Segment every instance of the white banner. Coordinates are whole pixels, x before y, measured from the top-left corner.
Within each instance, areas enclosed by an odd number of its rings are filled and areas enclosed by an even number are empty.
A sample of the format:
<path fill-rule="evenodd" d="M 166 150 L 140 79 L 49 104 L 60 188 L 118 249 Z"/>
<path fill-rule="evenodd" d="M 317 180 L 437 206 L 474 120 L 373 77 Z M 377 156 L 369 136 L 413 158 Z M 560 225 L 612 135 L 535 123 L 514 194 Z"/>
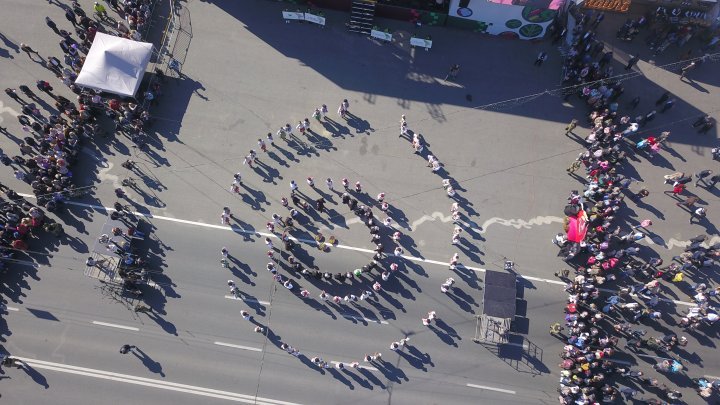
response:
<path fill-rule="evenodd" d="M 321 25 L 325 26 L 325 17 L 323 17 L 316 15 L 308 13 L 304 13 L 304 19 L 307 21 L 315 23 Z"/>
<path fill-rule="evenodd" d="M 282 14 L 283 14 L 283 18 L 289 20 L 304 20 L 304 13 L 298 12 L 283 11 Z"/>
<path fill-rule="evenodd" d="M 387 41 L 391 41 L 392 39 L 392 34 L 377 30 L 371 30 L 371 37 Z"/>
<path fill-rule="evenodd" d="M 411 37 L 410 40 L 410 44 L 413 46 L 417 46 L 427 48 L 431 48 L 432 46 L 432 40 L 423 39 L 421 38 Z"/>

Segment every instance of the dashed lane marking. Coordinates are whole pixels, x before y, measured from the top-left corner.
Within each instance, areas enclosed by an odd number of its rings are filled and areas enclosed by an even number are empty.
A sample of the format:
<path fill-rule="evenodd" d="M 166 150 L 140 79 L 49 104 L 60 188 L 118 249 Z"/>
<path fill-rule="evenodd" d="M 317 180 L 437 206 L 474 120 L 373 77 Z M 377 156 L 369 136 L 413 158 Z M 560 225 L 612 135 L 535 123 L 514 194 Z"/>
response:
<path fill-rule="evenodd" d="M 386 321 L 382 320 L 373 319 L 362 317 L 345 314 L 341 314 L 341 316 L 347 319 L 353 319 L 359 321 L 364 321 L 369 323 L 388 324 L 390 324 Z"/>
<path fill-rule="evenodd" d="M 97 321 L 92 321 L 92 324 L 103 326 L 111 327 L 121 329 L 136 331 L 139 331 L 139 328 L 135 327 L 128 326 L 109 323 Z"/>
<path fill-rule="evenodd" d="M 301 405 L 297 403 L 278 400 L 260 397 L 256 395 L 249 395 L 178 383 L 163 380 L 153 379 L 125 374 L 110 372 L 102 370 L 75 366 L 67 364 L 51 362 L 29 358 L 19 357 L 15 357 L 19 360 L 29 365 L 34 368 L 43 369 L 65 373 L 118 382 L 174 391 L 189 394 L 232 401 L 237 402 L 256 405 Z"/>
<path fill-rule="evenodd" d="M 270 302 L 253 299 L 247 298 L 239 298 L 229 295 L 225 295 L 225 299 L 237 300 L 245 302 L 252 302 L 257 303 L 263 305 L 269 306 L 271 304 L 269 303 Z"/>
<path fill-rule="evenodd" d="M 493 391 L 510 394 L 515 395 L 516 391 L 486 386 L 474 384 L 466 384 L 468 387 L 486 390 Z"/>
<path fill-rule="evenodd" d="M 234 348 L 250 351 L 262 352 L 262 349 L 260 348 L 251 347 L 239 345 L 217 341 L 213 343 L 216 345 Z"/>
<path fill-rule="evenodd" d="M 133 215 L 161 220 L 209 228 L 236 232 L 251 235 L 267 237 L 279 239 L 278 235 L 262 232 L 248 231 L 236 226 L 230 226 L 211 224 L 206 223 L 144 213 L 134 212 Z M 449 267 L 449 263 L 440 261 L 416 257 L 412 256 L 402 255 L 402 258 L 412 261 Z M 565 285 L 566 283 L 558 280 L 541 278 L 532 276 L 518 275 L 518 278 L 530 281 L 544 282 L 548 284 Z M 66 202 L 66 204 L 95 209 L 102 209 L 108 211 L 114 211 L 113 208 L 103 206 L 72 201 Z M 374 254 L 374 251 L 369 249 L 339 244 L 335 248 Z M 471 266 L 458 265 L 457 267 L 483 273 L 487 271 L 487 269 Z M 662 301 L 674 303 L 678 305 L 691 306 L 696 304 L 689 302 L 666 299 L 661 299 Z M 296 241 L 311 244 L 317 244 L 314 240 L 291 238 Z M 18 194 L 24 197 L 35 198 L 32 194 Z M 264 305 L 268 305 L 268 302 L 256 301 Z M 611 292 L 615 291 L 604 289 L 600 291 Z M 536 220 L 539 223 L 544 221 Z M 226 298 L 235 298 L 226 296 Z"/>

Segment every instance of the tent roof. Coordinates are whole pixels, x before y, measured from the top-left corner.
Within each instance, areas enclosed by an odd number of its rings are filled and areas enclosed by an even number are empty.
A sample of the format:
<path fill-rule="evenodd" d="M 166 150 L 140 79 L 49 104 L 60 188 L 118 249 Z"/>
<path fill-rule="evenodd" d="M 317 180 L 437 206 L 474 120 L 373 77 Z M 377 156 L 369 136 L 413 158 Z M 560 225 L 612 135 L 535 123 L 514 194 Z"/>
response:
<path fill-rule="evenodd" d="M 75 84 L 125 96 L 134 96 L 140 84 L 151 57 L 153 45 L 151 43 L 139 42 L 98 32 L 95 37 L 82 69 L 76 80 Z"/>

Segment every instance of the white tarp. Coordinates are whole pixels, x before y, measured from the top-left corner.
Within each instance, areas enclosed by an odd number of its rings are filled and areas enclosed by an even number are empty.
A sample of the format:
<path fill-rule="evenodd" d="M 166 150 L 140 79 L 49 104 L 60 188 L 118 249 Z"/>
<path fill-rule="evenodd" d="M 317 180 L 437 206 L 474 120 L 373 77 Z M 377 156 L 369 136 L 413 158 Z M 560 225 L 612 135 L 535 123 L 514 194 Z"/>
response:
<path fill-rule="evenodd" d="M 75 82 L 78 85 L 125 96 L 134 96 L 140 84 L 151 57 L 153 45 L 149 43 L 139 42 L 97 32 L 82 69 Z"/>

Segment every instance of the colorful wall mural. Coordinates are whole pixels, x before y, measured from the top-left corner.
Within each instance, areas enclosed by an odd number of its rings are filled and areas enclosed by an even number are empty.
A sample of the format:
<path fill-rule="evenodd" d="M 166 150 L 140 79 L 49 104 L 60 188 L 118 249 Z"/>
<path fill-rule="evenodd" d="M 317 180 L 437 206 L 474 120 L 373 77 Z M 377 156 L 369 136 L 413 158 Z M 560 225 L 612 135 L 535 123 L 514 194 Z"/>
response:
<path fill-rule="evenodd" d="M 470 28 L 477 31 L 509 38 L 517 38 L 527 40 L 541 38 L 550 24 L 557 14 L 557 9 L 563 5 L 565 0 L 451 0 L 448 21 L 448 25 L 453 25 L 465 28 Z"/>

